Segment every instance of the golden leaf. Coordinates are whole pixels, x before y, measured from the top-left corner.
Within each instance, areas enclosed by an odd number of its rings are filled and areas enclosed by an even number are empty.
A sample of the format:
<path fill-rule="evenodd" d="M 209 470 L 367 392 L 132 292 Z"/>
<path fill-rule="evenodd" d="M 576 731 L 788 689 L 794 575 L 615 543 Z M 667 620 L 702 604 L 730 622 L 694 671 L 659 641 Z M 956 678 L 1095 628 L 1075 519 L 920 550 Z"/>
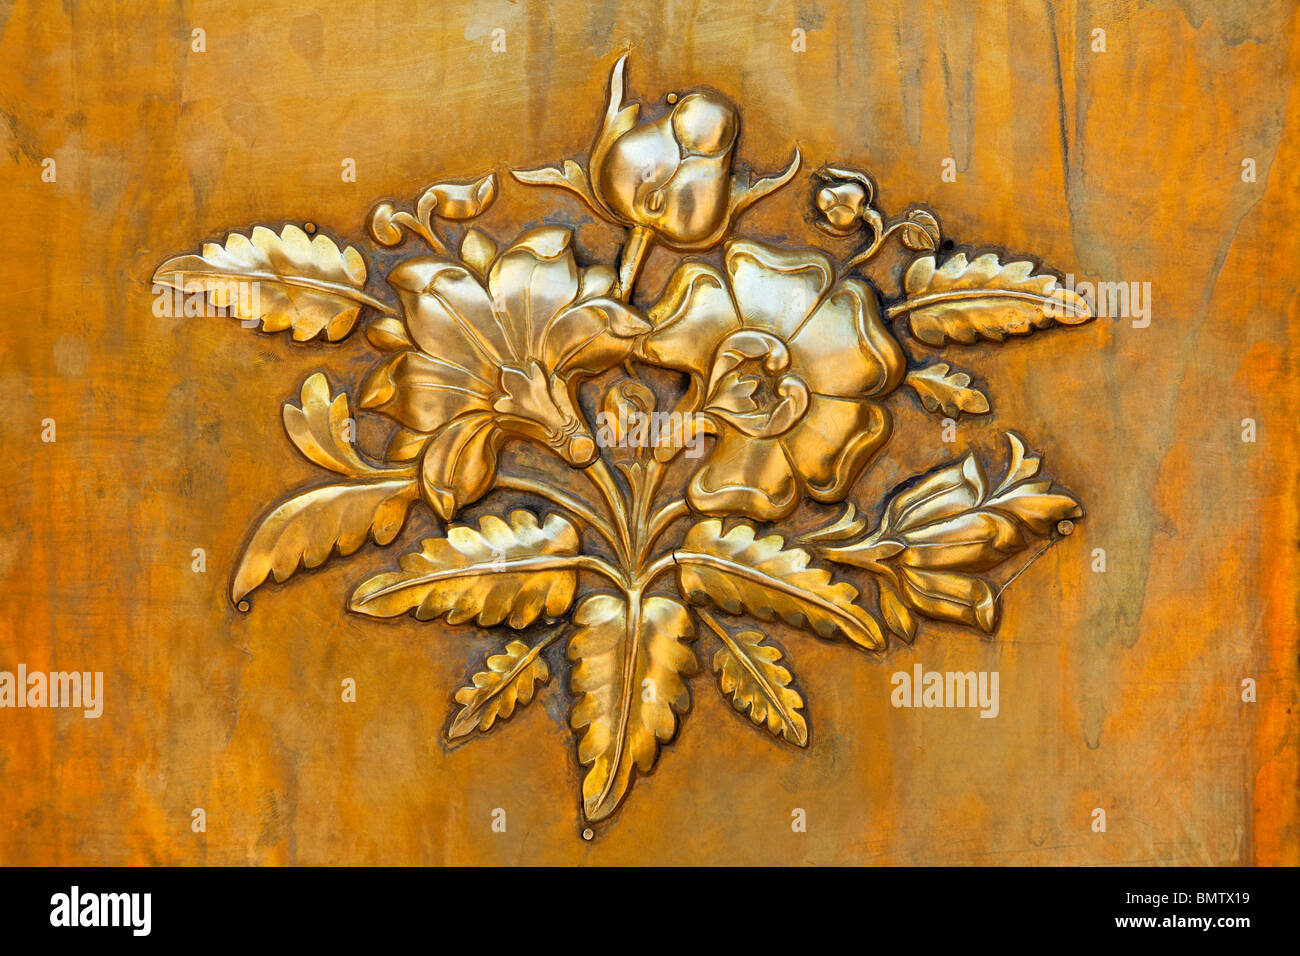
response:
<path fill-rule="evenodd" d="M 979 389 L 971 387 L 971 378 L 967 372 L 953 371 L 947 363 L 940 362 L 907 372 L 905 381 L 919 396 L 926 410 L 932 412 L 942 410 L 944 414 L 955 417 L 962 413 L 983 414 L 989 412 L 989 405 L 986 397 Z"/>
<path fill-rule="evenodd" d="M 906 604 L 887 578 L 879 578 L 879 598 L 881 611 L 887 625 L 893 633 L 909 643 L 914 639 L 917 627 L 915 618 Z"/>
<path fill-rule="evenodd" d="M 888 309 L 890 319 L 909 313 L 912 333 L 921 341 L 937 347 L 949 340 L 968 345 L 981 338 L 999 342 L 1007 335 L 1023 335 L 1057 321 L 1074 326 L 1094 317 L 1085 300 L 1071 289 L 1058 288 L 1056 277 L 1033 273 L 1033 262 L 1015 261 L 1003 265 L 993 253 L 981 255 L 968 263 L 964 253 L 957 253 L 937 269 L 934 255 L 920 257 L 911 264 L 904 279 L 905 300 Z"/>
<path fill-rule="evenodd" d="M 824 638 L 843 637 L 870 651 L 884 649 L 884 635 L 876 619 L 855 603 L 859 592 L 847 582 L 832 583 L 830 571 L 808 567 L 809 554 L 801 549 L 783 549 L 784 540 L 776 534 L 756 539 L 752 525 L 740 523 L 724 536 L 720 519 L 707 519 L 692 526 L 680 547 L 674 554 L 678 567 L 678 581 L 681 594 L 694 604 L 712 603 L 730 614 L 747 613 L 767 622 L 779 617 L 795 627 L 807 628 Z"/>
<path fill-rule="evenodd" d="M 254 227 L 250 237 L 235 233 L 228 236 L 225 244 L 206 243 L 201 254 L 176 257 L 161 264 L 152 281 L 188 292 L 204 292 L 215 307 L 230 308 L 234 317 L 247 321 L 260 320 L 263 331 L 274 332 L 292 328 L 294 340 L 307 341 L 323 333 L 329 341 L 337 341 L 350 333 L 363 305 L 389 312 L 387 305 L 363 292 L 367 273 L 364 260 L 354 247 L 347 246 L 341 251 L 329 237 L 319 233 L 313 238 L 291 223 L 278 234 L 263 226 Z"/>
<path fill-rule="evenodd" d="M 910 210 L 900 232 L 900 239 L 903 245 L 910 250 L 931 252 L 937 249 L 941 236 L 939 224 L 934 215 L 926 210 L 917 208 Z"/>
<path fill-rule="evenodd" d="M 411 340 L 402 321 L 392 316 L 385 316 L 372 321 L 366 326 L 365 333 L 368 340 L 376 348 L 382 351 L 394 351 L 415 349 L 415 345 Z"/>
<path fill-rule="evenodd" d="M 404 554 L 399 560 L 400 571 L 377 574 L 362 583 L 352 595 L 349 609 L 375 617 L 393 617 L 412 611 L 417 619 L 427 621 L 445 615 L 449 625 L 473 621 L 480 626 L 494 626 L 506 621 L 516 630 L 528 626 L 540 616 L 559 617 L 572 604 L 577 582 L 576 563 L 568 559 L 579 551 L 579 536 L 573 524 L 559 515 L 549 515 L 541 527 L 532 513 L 521 509 L 511 512 L 509 524 L 493 514 L 480 518 L 478 530 L 465 525 L 451 526 L 444 537 L 424 539 L 420 551 Z"/>
<path fill-rule="evenodd" d="M 507 643 L 502 653 L 487 657 L 486 669 L 473 675 L 471 683 L 456 692 L 455 701 L 463 706 L 450 725 L 447 735 L 450 740 L 462 737 L 475 731 L 488 732 L 497 720 L 509 719 L 517 707 L 525 705 L 532 701 L 537 685 L 548 682 L 550 674 L 547 662 L 538 655 L 551 641 L 546 639 L 531 647 L 518 640 Z"/>
<path fill-rule="evenodd" d="M 473 270 L 481 280 L 486 279 L 491 265 L 496 255 L 496 246 L 492 239 L 478 229 L 471 228 L 466 231 L 461 244 L 459 252 L 460 259 Z"/>
<path fill-rule="evenodd" d="M 347 432 L 350 422 L 355 429 L 347 396 L 342 393 L 331 397 L 328 381 L 322 373 L 316 372 L 303 382 L 300 395 L 300 405 L 286 403 L 283 408 L 283 417 L 286 430 L 295 446 L 310 460 L 323 467 L 353 477 L 358 477 L 376 470 L 359 457 Z"/>
<path fill-rule="evenodd" d="M 670 741 L 677 730 L 677 717 L 690 710 L 690 693 L 681 676 L 695 673 L 699 665 L 688 643 L 695 637 L 688 611 L 677 601 L 661 596 L 642 597 L 638 592 L 630 600 L 622 595 L 596 594 L 586 597 L 577 607 L 567 656 L 575 663 L 570 676 L 570 689 L 581 697 L 570 715 L 570 726 L 582 734 L 578 746 L 579 764 L 589 768 L 583 782 L 584 815 L 593 822 L 611 815 L 625 795 L 636 772 L 647 774 L 656 762 L 660 744 Z"/>
<path fill-rule="evenodd" d="M 593 193 L 586 173 L 580 165 L 572 160 L 565 160 L 562 169 L 544 167 L 528 170 L 511 170 L 512 176 L 520 182 L 528 185 L 560 187 L 576 194 L 595 210 L 602 209 Z"/>
<path fill-rule="evenodd" d="M 792 676 L 788 669 L 781 665 L 782 655 L 778 648 L 766 642 L 765 634 L 752 629 L 744 629 L 732 635 L 705 611 L 701 616 L 724 644 L 713 657 L 713 670 L 718 676 L 720 689 L 739 713 L 746 714 L 754 724 L 800 747 L 806 747 L 808 742 L 807 724 L 800 710 L 803 706 L 802 697 L 791 687 Z"/>
<path fill-rule="evenodd" d="M 245 549 L 232 583 L 232 600 L 237 602 L 272 575 L 277 583 L 282 583 L 301 566 L 309 569 L 319 567 L 335 550 L 344 557 L 358 550 L 369 537 L 382 546 L 390 543 L 401 530 L 411 503 L 419 494 L 414 478 L 394 478 L 353 484 L 331 484 L 308 490 L 279 505 L 261 520 Z"/>
<path fill-rule="evenodd" d="M 497 193 L 497 181 L 494 173 L 490 173 L 471 183 L 439 183 L 427 189 L 418 200 L 416 213 L 417 219 L 428 227 L 433 216 L 454 221 L 465 221 L 476 217 L 484 212 L 493 202 Z"/>
<path fill-rule="evenodd" d="M 957 573 L 924 571 L 904 566 L 901 571 L 903 593 L 914 608 L 929 617 L 978 627 L 987 633 L 995 631 L 999 610 L 997 595 L 989 584 L 980 578 Z"/>

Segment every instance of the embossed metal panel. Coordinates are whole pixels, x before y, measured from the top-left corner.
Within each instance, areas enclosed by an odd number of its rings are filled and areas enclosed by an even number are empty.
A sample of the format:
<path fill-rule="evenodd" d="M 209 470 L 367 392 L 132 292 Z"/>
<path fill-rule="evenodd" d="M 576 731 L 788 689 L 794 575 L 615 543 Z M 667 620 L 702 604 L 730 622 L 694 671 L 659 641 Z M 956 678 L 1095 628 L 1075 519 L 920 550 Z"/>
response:
<path fill-rule="evenodd" d="M 386 7 L 384 15 L 242 4 L 161 10 L 13 8 L 3 31 L 10 209 L 2 384 L 11 461 L 0 581 L 10 610 L 0 631 L 0 861 L 7 863 L 1293 863 L 1297 861 L 1295 304 L 1294 7 L 1129 6 L 677 5 L 498 4 Z"/>

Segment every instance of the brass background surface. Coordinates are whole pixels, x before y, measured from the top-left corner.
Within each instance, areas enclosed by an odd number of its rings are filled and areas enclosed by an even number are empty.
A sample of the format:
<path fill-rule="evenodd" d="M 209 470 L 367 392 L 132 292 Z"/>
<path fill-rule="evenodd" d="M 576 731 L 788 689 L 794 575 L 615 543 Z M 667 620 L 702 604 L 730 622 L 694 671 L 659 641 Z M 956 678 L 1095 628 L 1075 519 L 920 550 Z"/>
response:
<path fill-rule="evenodd" d="M 3 248 L 0 401 L 6 461 L 0 558 L 0 668 L 104 670 L 106 709 L 98 721 L 60 710 L 0 710 L 0 863 L 1268 863 L 1298 863 L 1296 296 L 1295 194 L 1300 187 L 1300 37 L 1294 4 L 763 4 L 386 4 L 377 12 L 299 3 L 77 5 L 16 3 L 0 13 Z M 762 171 L 783 168 L 795 138 L 807 166 L 847 161 L 872 172 L 888 209 L 925 201 L 957 241 L 1029 253 L 1077 278 L 1152 282 L 1151 327 L 1115 320 L 964 351 L 989 387 L 993 415 L 962 419 L 955 447 L 910 395 L 896 401 L 896 437 L 854 495 L 878 503 L 895 483 L 969 447 L 1000 461 L 1006 428 L 1028 435 L 1054 474 L 1083 501 L 1088 517 L 1009 589 L 996 638 L 930 623 L 912 646 L 892 644 L 884 662 L 781 632 L 809 701 L 809 749 L 778 747 L 697 678 L 691 718 L 608 830 L 581 841 L 571 737 L 555 686 L 486 738 L 443 750 L 450 695 L 489 647 L 473 630 L 347 615 L 343 597 L 360 577 L 395 558 L 374 548 L 256 596 L 256 613 L 241 616 L 226 599 L 229 567 L 263 505 L 317 477 L 284 439 L 278 407 L 317 366 L 352 388 L 374 359 L 359 343 L 302 346 L 215 319 L 155 319 L 149 277 L 167 256 L 256 223 L 307 222 L 365 249 L 364 216 L 375 201 L 492 168 L 537 166 L 586 151 L 612 59 L 631 45 L 634 94 L 712 86 L 741 107 L 740 160 Z M 1001 715 L 891 708 L 889 676 L 920 662 L 927 670 L 999 670 Z M 804 177 L 744 215 L 742 234 L 842 250 L 811 229 Z M 507 237 L 566 199 L 510 182 L 481 225 Z M 577 232 L 590 254 L 611 262 L 620 233 L 594 221 Z M 642 284 L 658 289 L 676 258 L 655 249 Z M 436 523 L 421 512 L 395 546 L 406 551 Z M 357 703 L 338 702 L 343 677 L 357 679 Z M 1241 678 L 1259 682 L 1258 703 L 1240 702 Z M 206 808 L 207 833 L 190 832 L 192 808 Z M 1107 809 L 1107 833 L 1090 831 L 1092 808 Z M 807 810 L 808 832 L 791 833 L 792 808 Z M 206 53 L 189 52 L 192 28 L 206 29 Z M 791 53 L 792 28 L 807 30 L 807 53 Z M 1107 53 L 1088 50 L 1095 27 L 1107 30 Z M 207 574 L 190 571 L 194 547 L 207 550 Z M 357 183 L 340 181 L 342 158 L 356 159 Z M 1254 445 L 1239 440 L 1244 417 L 1259 423 Z M 58 182 L 40 182 L 45 156 L 57 160 Z M 40 442 L 45 417 L 57 420 L 57 443 Z M 957 160 L 957 182 L 939 181 L 944 158 Z M 1258 182 L 1241 182 L 1244 157 L 1256 159 Z M 490 830 L 495 807 L 507 809 L 507 833 Z M 1088 567 L 1096 547 L 1107 550 L 1106 574 Z M 490 52 L 496 27 L 506 30 L 507 52 Z"/>

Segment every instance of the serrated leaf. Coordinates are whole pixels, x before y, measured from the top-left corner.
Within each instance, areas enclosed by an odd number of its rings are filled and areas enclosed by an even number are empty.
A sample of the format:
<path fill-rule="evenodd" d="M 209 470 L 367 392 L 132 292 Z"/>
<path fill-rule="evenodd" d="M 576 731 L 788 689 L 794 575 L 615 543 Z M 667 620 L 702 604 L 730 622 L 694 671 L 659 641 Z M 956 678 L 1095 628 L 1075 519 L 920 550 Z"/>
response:
<path fill-rule="evenodd" d="M 908 372 L 905 381 L 917 394 L 926 410 L 932 412 L 942 410 L 944 414 L 955 417 L 961 413 L 982 414 L 989 412 L 987 397 L 978 389 L 971 387 L 971 379 L 968 373 L 952 370 L 947 363 L 940 362 Z"/>
<path fill-rule="evenodd" d="M 236 602 L 264 582 L 270 574 L 279 584 L 294 574 L 300 565 L 309 569 L 322 565 L 334 551 L 346 556 L 356 551 L 369 537 L 382 546 L 390 543 L 401 530 L 411 503 L 418 495 L 417 483 L 411 477 L 347 484 L 331 484 L 308 490 L 279 505 L 262 519 L 246 547 L 234 577 L 231 590 L 232 600 Z"/>
<path fill-rule="evenodd" d="M 1006 335 L 1023 335 L 1059 322 L 1075 326 L 1094 317 L 1086 301 L 1071 289 L 1058 288 L 1055 276 L 1033 273 L 1033 262 L 1018 261 L 1002 264 L 994 253 L 983 254 L 968 262 L 964 253 L 955 254 L 937 269 L 934 255 L 922 256 L 911 264 L 904 278 L 905 299 L 888 310 L 891 318 L 908 313 L 912 335 L 931 346 L 942 346 L 947 340 L 969 345 L 981 338 L 1001 342 Z"/>
<path fill-rule="evenodd" d="M 551 642 L 545 639 L 532 647 L 518 640 L 508 643 L 500 654 L 489 656 L 486 661 L 486 669 L 474 674 L 469 685 L 457 690 L 454 700 L 462 706 L 446 733 L 449 739 L 457 739 L 475 731 L 488 732 L 498 719 L 507 720 L 518 706 L 527 705 L 533 698 L 537 685 L 547 683 L 550 673 L 546 661 L 539 656 L 540 651 Z"/>
<path fill-rule="evenodd" d="M 635 773 L 647 774 L 657 761 L 660 745 L 673 739 L 679 717 L 690 709 L 690 693 L 681 676 L 694 674 L 699 665 L 689 643 L 695 635 L 688 611 L 677 601 L 661 596 L 641 597 L 631 605 L 623 595 L 595 594 L 584 598 L 573 615 L 574 627 L 567 653 L 574 665 L 570 678 L 571 690 L 580 697 L 570 716 L 570 727 L 582 734 L 578 744 L 578 763 L 589 768 L 583 780 L 583 809 L 587 819 L 595 822 L 609 816 L 625 796 Z"/>
<path fill-rule="evenodd" d="M 321 233 L 310 239 L 303 230 L 291 224 L 285 225 L 279 235 L 264 226 L 255 227 L 249 237 L 233 232 L 223 244 L 205 243 L 201 255 L 178 256 L 161 264 L 152 281 L 189 293 L 202 291 L 214 306 L 230 308 L 235 317 L 245 321 L 260 320 L 263 331 L 272 332 L 293 329 L 293 339 L 304 342 L 323 334 L 330 341 L 337 341 L 350 333 L 363 305 L 387 308 L 363 291 L 367 274 L 364 260 L 354 247 L 347 246 L 341 251 L 334 241 Z"/>
<path fill-rule="evenodd" d="M 308 459 L 323 467 L 347 475 L 358 476 L 375 470 L 359 457 L 348 434 L 349 424 L 355 428 L 346 394 L 331 396 L 328 381 L 322 373 L 316 372 L 303 382 L 300 394 L 300 406 L 287 402 L 283 408 L 283 418 L 286 430 L 294 444 Z"/>
<path fill-rule="evenodd" d="M 800 712 L 803 706 L 802 698 L 792 686 L 793 677 L 788 669 L 781 664 L 782 654 L 776 646 L 766 643 L 766 635 L 753 629 L 744 629 L 732 635 L 710 616 L 702 614 L 703 618 L 724 644 L 713 656 L 713 669 L 718 677 L 720 690 L 738 712 L 746 715 L 756 725 L 800 747 L 808 746 L 807 722 Z"/>
<path fill-rule="evenodd" d="M 521 509 L 510 513 L 509 523 L 492 514 L 480 518 L 478 530 L 463 524 L 448 528 L 446 537 L 424 539 L 420 550 L 401 556 L 398 571 L 378 574 L 361 583 L 352 596 L 349 609 L 375 617 L 393 617 L 412 611 L 417 619 L 427 621 L 445 615 L 449 625 L 473 621 L 484 628 L 506 622 L 516 630 L 527 626 L 543 614 L 556 618 L 567 611 L 573 600 L 577 582 L 576 563 L 564 559 L 577 555 L 580 541 L 574 525 L 560 515 L 550 514 L 540 527 L 534 514 Z"/>
<path fill-rule="evenodd" d="M 692 526 L 676 553 L 680 593 L 694 604 L 712 603 L 730 614 L 745 612 L 767 622 L 779 617 L 794 626 L 808 629 L 824 638 L 843 637 L 868 650 L 883 650 L 885 638 L 878 622 L 857 603 L 858 591 L 846 582 L 833 583 L 829 570 L 809 567 L 810 555 L 800 548 L 785 549 L 783 539 L 775 534 L 756 539 L 753 526 L 741 522 L 724 536 L 720 519 L 707 519 Z"/>

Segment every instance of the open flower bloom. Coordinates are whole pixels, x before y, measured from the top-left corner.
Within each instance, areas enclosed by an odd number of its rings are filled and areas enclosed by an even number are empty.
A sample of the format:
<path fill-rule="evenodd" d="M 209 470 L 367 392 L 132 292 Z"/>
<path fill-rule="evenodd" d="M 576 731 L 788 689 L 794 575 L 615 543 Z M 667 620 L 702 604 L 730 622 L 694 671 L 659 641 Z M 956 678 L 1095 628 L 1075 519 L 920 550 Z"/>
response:
<path fill-rule="evenodd" d="M 824 254 L 810 250 L 790 252 L 747 240 L 734 240 L 725 247 L 725 275 L 707 263 L 692 261 L 680 266 L 649 315 L 655 329 L 639 343 L 638 354 L 647 362 L 688 372 L 702 393 L 701 409 L 718 432 L 715 447 L 692 479 L 688 493 L 693 508 L 710 514 L 742 513 L 761 520 L 776 520 L 794 511 L 803 490 L 822 503 L 841 500 L 892 430 L 889 413 L 876 401 L 897 387 L 906 372 L 904 354 L 883 323 L 875 290 L 860 279 L 835 280 L 834 266 Z"/>
<path fill-rule="evenodd" d="M 523 437 L 549 447 L 576 469 L 596 461 L 597 446 L 576 408 L 574 395 L 579 379 L 605 371 L 627 358 L 636 336 L 650 327 L 628 304 L 608 297 L 615 275 L 609 267 L 578 268 L 573 254 L 569 229 L 543 227 L 527 232 L 489 264 L 482 256 L 482 273 L 466 262 L 435 256 L 407 260 L 389 275 L 404 304 L 405 326 L 389 318 L 372 327 L 371 341 L 397 351 L 372 370 L 360 393 L 359 406 L 379 411 L 405 426 L 389 449 L 393 458 L 421 457 L 421 487 L 427 501 L 445 519 L 487 492 L 495 475 L 497 453 L 507 437 Z M 486 239 L 473 233 L 480 253 Z"/>

